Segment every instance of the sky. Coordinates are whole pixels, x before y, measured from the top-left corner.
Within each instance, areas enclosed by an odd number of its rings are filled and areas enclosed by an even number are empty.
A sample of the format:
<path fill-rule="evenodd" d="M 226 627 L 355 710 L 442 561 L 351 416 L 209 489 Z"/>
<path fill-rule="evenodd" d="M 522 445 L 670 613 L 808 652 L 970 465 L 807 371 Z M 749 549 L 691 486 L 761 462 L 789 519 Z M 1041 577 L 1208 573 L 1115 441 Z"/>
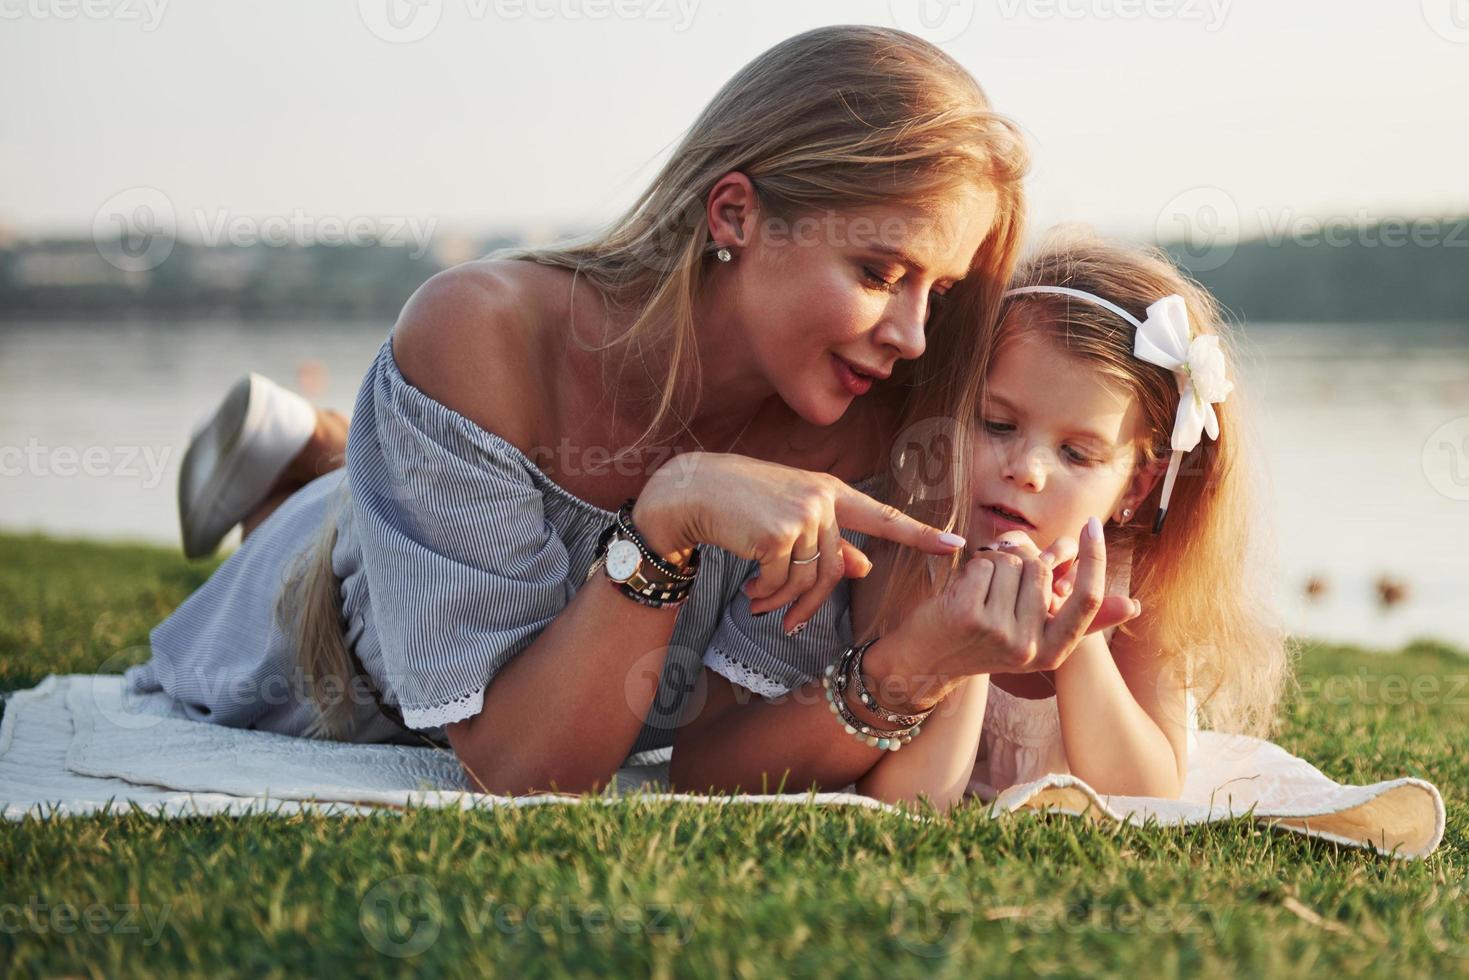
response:
<path fill-rule="evenodd" d="M 364 217 L 476 234 L 512 229 L 531 236 L 603 222 L 630 201 L 709 98 L 740 66 L 779 40 L 824 23 L 861 22 L 903 27 L 933 39 L 975 74 L 997 108 L 1019 122 L 1032 140 L 1032 229 L 1069 219 L 1140 238 L 1171 237 L 1192 222 L 1232 222 L 1244 236 L 1306 220 L 1362 222 L 1469 211 L 1469 0 L 484 0 L 255 0 L 247 4 L 185 0 L 0 0 L 0 228 L 22 234 L 87 234 L 116 201 L 161 194 L 185 233 L 237 219 L 295 218 L 306 225 Z"/>

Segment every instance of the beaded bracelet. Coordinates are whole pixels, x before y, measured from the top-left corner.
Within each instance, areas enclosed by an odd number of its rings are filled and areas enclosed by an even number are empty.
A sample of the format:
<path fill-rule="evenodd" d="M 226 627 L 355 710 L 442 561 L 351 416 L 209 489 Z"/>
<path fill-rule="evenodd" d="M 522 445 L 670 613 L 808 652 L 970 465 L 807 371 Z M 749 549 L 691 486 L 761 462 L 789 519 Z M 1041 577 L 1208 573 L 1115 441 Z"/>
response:
<path fill-rule="evenodd" d="M 856 648 L 850 675 L 858 697 L 864 705 L 886 723 L 902 727 L 913 726 L 922 722 L 934 711 L 933 707 L 915 714 L 905 714 L 892 711 L 878 703 L 874 696 L 868 691 L 863 681 L 863 658 L 868 649 L 877 641 L 875 637 Z"/>
<path fill-rule="evenodd" d="M 843 693 L 847 685 L 847 672 L 856 659 L 856 648 L 848 648 L 837 661 L 827 666 L 821 680 L 830 709 L 843 722 L 844 730 L 869 746 L 896 752 L 921 732 L 921 724 L 893 730 L 878 729 L 866 724 L 856 717 L 846 705 Z"/>

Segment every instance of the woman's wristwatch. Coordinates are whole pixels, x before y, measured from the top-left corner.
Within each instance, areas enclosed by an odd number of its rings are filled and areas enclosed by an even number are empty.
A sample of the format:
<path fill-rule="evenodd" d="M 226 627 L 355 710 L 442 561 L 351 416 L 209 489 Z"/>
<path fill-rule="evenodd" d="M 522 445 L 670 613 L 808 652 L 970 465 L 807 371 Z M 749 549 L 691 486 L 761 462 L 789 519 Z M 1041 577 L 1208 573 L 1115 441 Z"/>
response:
<path fill-rule="evenodd" d="M 630 520 L 635 500 L 629 499 L 620 509 L 614 522 L 606 528 L 599 539 L 595 560 L 588 572 L 588 581 L 600 568 L 623 594 L 647 606 L 661 608 L 679 605 L 688 598 L 697 575 L 701 559 L 701 550 L 696 546 L 687 565 L 677 566 L 654 552 Z"/>

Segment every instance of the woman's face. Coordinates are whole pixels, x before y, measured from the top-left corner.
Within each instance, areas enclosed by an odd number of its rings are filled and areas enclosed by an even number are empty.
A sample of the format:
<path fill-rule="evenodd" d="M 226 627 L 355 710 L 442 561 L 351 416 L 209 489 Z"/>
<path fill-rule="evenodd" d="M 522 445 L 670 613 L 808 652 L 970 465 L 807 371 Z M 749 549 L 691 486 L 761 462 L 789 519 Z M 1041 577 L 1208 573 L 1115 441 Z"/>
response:
<path fill-rule="evenodd" d="M 757 235 L 737 260 L 743 267 L 731 286 L 758 368 L 781 398 L 802 418 L 816 425 L 832 425 L 879 380 L 888 376 L 900 359 L 918 358 L 925 349 L 925 325 L 935 299 L 966 275 L 995 218 L 996 198 L 991 190 L 971 189 L 932 207 L 883 206 L 803 218 L 786 223 L 760 216 Z"/>
<path fill-rule="evenodd" d="M 1135 507 L 1157 478 L 1140 476 L 1137 465 L 1142 418 L 1137 400 L 1109 382 L 1092 366 L 1060 348 L 1055 341 L 1036 330 L 1023 328 L 1010 332 L 988 372 L 971 473 L 975 504 L 973 540 L 989 540 L 1008 531 L 1023 531 L 1043 550 L 1061 536 L 1078 537 L 1089 516 L 1105 522 L 1123 506 Z"/>

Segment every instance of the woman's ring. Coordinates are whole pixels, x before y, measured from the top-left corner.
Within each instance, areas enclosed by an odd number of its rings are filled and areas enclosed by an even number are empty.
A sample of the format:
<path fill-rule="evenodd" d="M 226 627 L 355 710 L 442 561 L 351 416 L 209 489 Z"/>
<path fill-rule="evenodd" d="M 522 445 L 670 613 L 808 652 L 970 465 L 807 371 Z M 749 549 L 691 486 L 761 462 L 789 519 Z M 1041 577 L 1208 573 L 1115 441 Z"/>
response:
<path fill-rule="evenodd" d="M 792 565 L 808 565 L 818 560 L 821 556 L 821 552 L 819 550 L 807 559 L 792 559 Z"/>

